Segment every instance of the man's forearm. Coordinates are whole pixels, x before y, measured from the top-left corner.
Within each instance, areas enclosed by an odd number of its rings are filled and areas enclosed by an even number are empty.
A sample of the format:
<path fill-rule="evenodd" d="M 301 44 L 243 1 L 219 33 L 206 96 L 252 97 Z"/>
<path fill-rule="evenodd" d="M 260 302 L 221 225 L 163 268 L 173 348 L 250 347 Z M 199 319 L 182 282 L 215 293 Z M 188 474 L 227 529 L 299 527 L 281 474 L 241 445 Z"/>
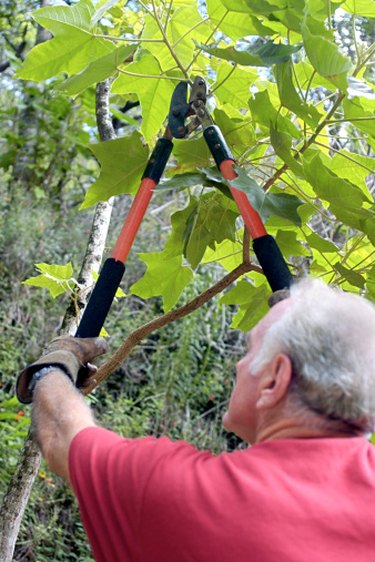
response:
<path fill-rule="evenodd" d="M 75 435 L 84 428 L 95 425 L 92 413 L 82 396 L 65 374 L 57 369 L 56 372 L 52 372 L 38 382 L 34 391 L 32 417 L 35 436 L 45 458 L 51 469 L 57 474 L 69 480 L 68 463 L 68 457 L 70 444 Z"/>

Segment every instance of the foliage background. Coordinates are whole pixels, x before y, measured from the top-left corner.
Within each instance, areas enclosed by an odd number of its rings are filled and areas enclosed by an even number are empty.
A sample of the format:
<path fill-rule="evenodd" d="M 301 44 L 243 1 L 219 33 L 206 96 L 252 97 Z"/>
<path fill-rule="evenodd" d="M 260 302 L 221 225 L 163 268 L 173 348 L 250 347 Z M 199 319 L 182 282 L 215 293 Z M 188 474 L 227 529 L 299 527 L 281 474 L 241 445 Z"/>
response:
<path fill-rule="evenodd" d="M 242 171 L 235 185 L 246 192 L 266 220 L 269 232 L 274 234 L 295 276 L 308 273 L 373 299 L 375 294 L 373 171 L 374 105 L 372 55 L 374 7 L 368 0 L 324 1 L 183 0 L 142 2 L 109 1 L 47 2 L 5 0 L 1 8 L 0 103 L 1 141 L 0 218 L 1 222 L 0 327 L 0 458 L 1 494 L 5 491 L 29 423 L 29 411 L 14 399 L 14 374 L 39 354 L 44 342 L 57 333 L 82 260 L 95 202 L 117 195 L 108 243 L 108 253 L 127 211 L 147 157 L 162 127 L 176 81 L 204 75 L 213 94 L 208 100 L 216 123 L 221 127 Z M 235 362 L 242 352 L 242 335 L 236 329 L 248 330 L 266 310 L 267 285 L 261 273 L 251 272 L 226 293 L 182 321 L 151 335 L 91 398 L 101 424 L 130 436 L 167 433 L 174 438 L 183 438 L 214 451 L 241 446 L 233 436 L 224 434 L 220 427 L 222 411 L 230 391 Z M 114 350 L 126 335 L 149 319 L 194 297 L 241 262 L 243 227 L 225 184 L 220 180 L 199 134 L 192 139 L 175 142 L 174 156 L 137 239 L 128 263 L 123 290 L 129 295 L 114 304 L 106 326 Z M 42 467 L 24 521 L 14 560 L 91 560 L 74 499 L 66 486 Z M 110 109 L 119 140 L 98 144 L 95 120 L 95 82 L 114 76 Z M 63 266 L 34 271 L 35 263 Z M 183 281 L 171 284 L 165 281 L 173 277 Z"/>

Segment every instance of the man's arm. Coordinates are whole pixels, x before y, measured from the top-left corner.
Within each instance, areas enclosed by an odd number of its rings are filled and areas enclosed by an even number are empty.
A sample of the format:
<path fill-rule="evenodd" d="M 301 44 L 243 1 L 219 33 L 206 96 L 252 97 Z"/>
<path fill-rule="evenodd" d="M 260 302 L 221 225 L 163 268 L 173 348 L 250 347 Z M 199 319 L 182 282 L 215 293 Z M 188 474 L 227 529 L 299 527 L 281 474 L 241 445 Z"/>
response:
<path fill-rule="evenodd" d="M 94 418 L 89 407 L 85 402 L 83 397 L 65 374 L 57 369 L 44 377 L 36 386 L 33 397 L 33 430 L 43 455 L 52 471 L 68 480 L 69 476 L 68 463 L 70 445 L 76 434 L 87 427 L 95 426 Z"/>
<path fill-rule="evenodd" d="M 107 344 L 103 338 L 76 338 L 69 336 L 61 336 L 53 340 L 48 344 L 42 357 L 25 368 L 20 374 L 17 380 L 16 389 L 18 399 L 23 403 L 29 403 L 33 401 L 33 429 L 38 443 L 51 469 L 57 474 L 69 480 L 68 462 L 69 458 L 69 447 L 75 435 L 83 429 L 95 425 L 91 411 L 76 388 L 77 379 L 79 386 L 85 385 L 85 380 L 97 369 L 90 363 L 93 359 L 107 351 Z"/>

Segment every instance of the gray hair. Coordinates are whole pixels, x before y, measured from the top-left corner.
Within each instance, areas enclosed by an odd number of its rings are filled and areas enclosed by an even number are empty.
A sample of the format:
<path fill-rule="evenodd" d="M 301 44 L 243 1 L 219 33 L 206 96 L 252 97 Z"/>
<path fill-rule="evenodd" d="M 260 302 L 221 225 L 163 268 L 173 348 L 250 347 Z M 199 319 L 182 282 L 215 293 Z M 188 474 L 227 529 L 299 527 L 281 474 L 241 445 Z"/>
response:
<path fill-rule="evenodd" d="M 364 298 L 329 287 L 317 280 L 305 280 L 292 285 L 289 309 L 265 332 L 258 354 L 252 362 L 250 368 L 255 374 L 261 370 L 279 353 L 284 353 L 290 357 L 293 367 L 293 379 L 290 394 L 297 397 L 297 402 L 307 405 L 312 411 L 332 420 L 340 420 L 356 427 L 362 431 L 372 431 L 375 427 L 375 306 Z"/>

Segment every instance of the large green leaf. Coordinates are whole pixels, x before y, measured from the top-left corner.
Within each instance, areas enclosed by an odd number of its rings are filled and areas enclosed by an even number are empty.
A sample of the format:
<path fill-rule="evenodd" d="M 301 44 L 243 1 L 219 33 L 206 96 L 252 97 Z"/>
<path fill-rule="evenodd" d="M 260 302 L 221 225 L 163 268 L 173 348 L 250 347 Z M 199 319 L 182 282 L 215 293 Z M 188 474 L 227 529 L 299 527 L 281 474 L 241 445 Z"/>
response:
<path fill-rule="evenodd" d="M 123 72 L 115 81 L 112 88 L 112 93 L 122 94 L 135 93 L 139 98 L 142 109 L 142 114 L 143 118 L 142 123 L 141 130 L 146 139 L 149 140 L 159 132 L 166 117 L 169 111 L 171 97 L 176 83 L 169 80 L 160 78 L 162 73 L 158 62 L 152 54 L 146 52 L 139 60 L 124 67 Z"/>
<path fill-rule="evenodd" d="M 271 123 L 270 132 L 270 137 L 271 143 L 276 153 L 284 162 L 296 175 L 300 177 L 304 177 L 303 167 L 294 157 L 291 152 L 292 144 L 292 137 L 288 133 L 280 131 L 274 128 Z"/>
<path fill-rule="evenodd" d="M 82 0 L 72 6 L 60 6 L 43 8 L 34 12 L 34 17 L 37 22 L 54 34 L 54 38 L 36 46 L 30 51 L 18 76 L 23 79 L 39 81 L 52 77 L 64 72 L 70 75 L 79 72 L 96 59 L 100 58 L 114 50 L 114 43 L 94 36 L 95 27 L 91 20 L 95 10 L 90 0 Z"/>
<path fill-rule="evenodd" d="M 255 136 L 254 129 L 251 123 L 251 119 L 249 113 L 244 116 L 242 113 L 233 108 L 233 106 L 228 104 L 224 104 L 221 109 L 216 109 L 213 115 L 215 123 L 218 125 L 229 147 L 233 152 L 235 157 L 242 154 L 244 149 L 248 149 L 255 144 Z"/>
<path fill-rule="evenodd" d="M 168 23 L 162 34 L 159 24 L 152 15 L 148 14 L 145 18 L 145 25 L 141 37 L 142 39 L 147 40 L 147 48 L 158 60 L 163 71 L 166 71 L 176 66 L 177 63 L 185 68 L 192 62 L 194 54 L 195 46 L 193 40 L 204 43 L 212 32 L 199 13 L 197 7 L 191 5 L 172 8 L 169 14 Z M 165 21 L 161 19 L 160 24 L 165 25 Z"/>
<path fill-rule="evenodd" d="M 286 219 L 292 223 L 301 226 L 301 218 L 298 212 L 299 207 L 302 205 L 302 201 L 294 195 L 286 193 L 266 193 L 264 202 L 260 213 L 264 221 L 267 221 L 269 217 L 273 217 L 274 216 Z"/>
<path fill-rule="evenodd" d="M 123 193 L 134 193 L 138 186 L 148 158 L 148 149 L 143 145 L 139 133 L 135 132 L 129 137 L 125 137 L 96 144 L 89 146 L 101 164 L 100 178 L 89 188 L 81 208 L 87 208 L 101 201 L 107 200 L 111 197 Z"/>
<path fill-rule="evenodd" d="M 226 48 L 220 48 L 201 45 L 200 48 L 212 55 L 216 57 L 230 61 L 246 66 L 269 66 L 287 61 L 293 53 L 297 52 L 302 47 L 298 45 L 294 46 L 290 45 L 277 44 L 272 41 L 267 41 L 266 43 L 259 46 L 253 46 L 249 45 L 245 50 L 237 50 L 233 46 Z"/>
<path fill-rule="evenodd" d="M 336 208 L 346 208 L 350 210 L 361 207 L 366 200 L 364 193 L 357 187 L 353 185 L 347 180 L 340 178 L 335 174 L 331 172 L 329 168 L 324 165 L 321 154 L 317 153 L 306 155 L 303 159 L 303 164 L 305 173 L 308 180 L 314 188 L 318 196 L 327 201 Z"/>
<path fill-rule="evenodd" d="M 206 142 L 203 138 L 193 139 L 175 140 L 173 154 L 178 162 L 178 166 L 174 171 L 183 172 L 200 168 L 210 165 L 212 158 Z"/>
<path fill-rule="evenodd" d="M 375 107 L 375 100 L 369 100 L 357 97 L 350 99 L 344 99 L 343 104 L 345 119 L 351 120 L 354 126 L 359 129 L 375 138 L 375 121 L 374 117 Z"/>
<path fill-rule="evenodd" d="M 100 82 L 111 76 L 117 72 L 118 66 L 134 52 L 135 48 L 133 45 L 122 45 L 103 57 L 102 57 L 91 63 L 81 72 L 69 78 L 56 88 L 64 91 L 70 95 L 74 95 L 78 94 L 93 84 Z"/>
<path fill-rule="evenodd" d="M 167 257 L 162 252 L 158 253 L 142 253 L 137 255 L 147 264 L 147 270 L 141 279 L 131 286 L 130 292 L 146 299 L 156 296 L 161 296 L 163 299 L 163 307 L 165 312 L 169 311 L 177 302 L 183 290 L 193 279 L 193 273 L 189 267 L 182 265 L 182 256 L 171 257 Z"/>
<path fill-rule="evenodd" d="M 357 15 L 361 17 L 375 18 L 375 4 L 368 0 L 346 0 L 341 7 L 346 11 Z"/>
<path fill-rule="evenodd" d="M 199 45 L 199 48 L 213 56 L 217 58 L 226 60 L 230 62 L 234 62 L 241 65 L 246 66 L 267 66 L 259 55 L 250 54 L 249 52 L 235 49 L 233 46 L 225 48 L 221 48 L 212 46 Z"/>
<path fill-rule="evenodd" d="M 247 52 L 251 55 L 259 56 L 266 65 L 269 66 L 276 64 L 276 65 L 287 62 L 290 59 L 291 55 L 297 52 L 301 49 L 301 45 L 286 45 L 274 42 L 270 40 L 259 46 L 254 46 L 250 45 L 246 48 L 246 52 Z"/>
<path fill-rule="evenodd" d="M 247 69 L 233 68 L 232 65 L 225 61 L 221 61 L 218 67 L 216 80 L 217 84 L 215 94 L 221 103 L 229 103 L 238 109 L 247 108 L 251 85 L 259 78 L 255 71 Z"/>
<path fill-rule="evenodd" d="M 265 198 L 265 194 L 263 190 L 257 183 L 253 178 L 249 177 L 247 173 L 242 169 L 236 166 L 235 170 L 238 175 L 238 177 L 227 183 L 231 186 L 245 193 L 252 207 L 260 214 Z"/>
<path fill-rule="evenodd" d="M 228 10 L 220 0 L 206 0 L 207 8 L 211 21 L 224 33 L 233 40 L 236 40 L 248 35 L 256 35 L 265 36 L 273 34 L 273 28 L 263 25 L 259 19 L 249 14 L 243 14 Z"/>
<path fill-rule="evenodd" d="M 242 279 L 236 286 L 225 294 L 220 301 L 223 304 L 233 305 L 234 304 L 239 305 L 238 311 L 234 317 L 232 322 L 231 327 L 245 331 L 249 331 L 268 311 L 267 299 L 270 293 L 268 288 L 265 283 L 257 287 Z"/>
<path fill-rule="evenodd" d="M 185 245 L 184 250 L 184 254 L 194 268 L 198 266 L 205 252 L 207 245 L 214 249 L 215 243 L 219 243 L 226 239 L 235 241 L 235 223 L 238 213 L 232 210 L 231 202 L 220 193 L 214 192 L 203 195 L 200 199 L 197 207 L 189 217 L 184 234 Z"/>
<path fill-rule="evenodd" d="M 339 52 L 338 48 L 332 41 L 327 39 L 320 35 L 316 35 L 310 32 L 308 26 L 304 24 L 302 28 L 303 41 L 305 50 L 314 69 L 322 76 L 328 78 L 334 85 L 342 90 L 346 90 L 347 84 L 346 75 L 352 66 L 351 61 Z"/>
<path fill-rule="evenodd" d="M 297 238 L 297 234 L 295 231 L 283 230 L 279 230 L 276 236 L 276 241 L 279 247 L 281 252 L 285 258 L 292 256 L 310 256 L 310 252 Z"/>
<path fill-rule="evenodd" d="M 203 195 L 199 198 L 192 196 L 187 207 L 173 214 L 171 218 L 172 228 L 172 233 L 165 247 L 165 254 L 173 256 L 183 253 L 194 269 L 198 266 L 208 246 L 214 250 L 216 244 L 228 239 L 235 241 L 235 223 L 238 213 L 233 202 L 219 192 L 212 191 Z"/>
<path fill-rule="evenodd" d="M 316 127 L 321 117 L 317 109 L 312 106 L 307 104 L 301 99 L 296 90 L 293 83 L 292 64 L 290 60 L 282 64 L 275 65 L 274 72 L 277 84 L 281 104 L 292 111 L 307 123 L 313 127 Z"/>
<path fill-rule="evenodd" d="M 285 0 L 277 0 L 273 1 L 261 0 L 221 0 L 222 4 L 229 10 L 242 13 L 252 13 L 261 15 L 265 16 L 270 14 L 286 6 Z"/>
<path fill-rule="evenodd" d="M 365 285 L 366 280 L 362 275 L 355 271 L 347 268 L 338 262 L 333 266 L 350 284 L 361 289 L 363 289 Z"/>
<path fill-rule="evenodd" d="M 283 131 L 287 132 L 295 138 L 301 138 L 301 133 L 293 123 L 278 112 L 270 101 L 269 93 L 267 91 L 263 91 L 257 93 L 249 99 L 249 106 L 254 120 L 260 125 L 265 127 L 269 130 L 271 125 L 279 131 Z"/>
<path fill-rule="evenodd" d="M 306 236 L 306 240 L 311 248 L 317 249 L 320 252 L 324 254 L 327 253 L 338 253 L 338 248 L 334 243 L 329 240 L 323 238 L 314 232 L 312 232 Z"/>
<path fill-rule="evenodd" d="M 366 183 L 366 178 L 373 172 L 374 164 L 373 158 L 363 156 L 359 154 L 351 153 L 342 149 L 339 153 L 334 154 L 329 169 L 340 177 L 348 180 L 353 184 L 360 188 L 368 199 L 371 200 L 372 198 Z"/>

